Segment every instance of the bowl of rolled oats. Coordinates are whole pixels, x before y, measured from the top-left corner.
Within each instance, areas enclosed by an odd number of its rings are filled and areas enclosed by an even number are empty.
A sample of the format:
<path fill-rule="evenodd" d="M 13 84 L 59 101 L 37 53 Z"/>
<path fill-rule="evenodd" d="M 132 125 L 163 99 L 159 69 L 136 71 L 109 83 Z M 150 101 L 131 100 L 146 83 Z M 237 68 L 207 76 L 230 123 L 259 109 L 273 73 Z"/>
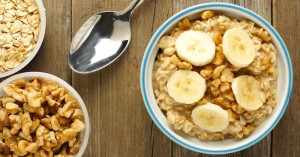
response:
<path fill-rule="evenodd" d="M 0 83 L 0 157 L 13 156 L 52 156 L 56 157 L 67 156 L 73 156 L 80 157 L 84 153 L 89 139 L 90 127 L 88 113 L 85 105 L 79 94 L 67 83 L 61 79 L 50 74 L 39 72 L 27 72 L 12 76 Z"/>
<path fill-rule="evenodd" d="M 35 56 L 39 50 L 42 44 L 44 38 L 46 27 L 46 22 L 45 9 L 42 0 L 4 0 L 0 2 L 0 18 L 1 22 L 0 27 L 1 31 L 0 36 L 0 78 L 8 76 L 13 74 L 17 72 L 26 66 Z"/>
<path fill-rule="evenodd" d="M 276 30 L 263 18 L 252 11 L 236 5 L 225 3 L 206 3 L 190 7 L 176 14 L 167 20 L 154 34 L 147 47 L 142 62 L 140 79 L 142 96 L 149 115 L 157 126 L 165 135 L 178 144 L 188 149 L 198 152 L 209 154 L 226 154 L 246 149 L 261 140 L 271 132 L 281 118 L 288 104 L 291 95 L 293 75 L 291 62 L 288 51 L 282 39 Z"/>

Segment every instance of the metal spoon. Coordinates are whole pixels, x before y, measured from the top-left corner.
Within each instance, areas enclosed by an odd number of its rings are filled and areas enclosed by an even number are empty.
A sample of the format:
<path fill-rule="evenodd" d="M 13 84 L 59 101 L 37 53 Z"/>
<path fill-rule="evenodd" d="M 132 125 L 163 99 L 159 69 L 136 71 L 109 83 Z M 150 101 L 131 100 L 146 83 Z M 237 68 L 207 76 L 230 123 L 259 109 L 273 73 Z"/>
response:
<path fill-rule="evenodd" d="M 131 39 L 130 17 L 135 8 L 137 8 L 144 0 L 134 0 L 125 10 L 117 12 L 102 12 L 94 15 L 84 23 L 75 35 L 71 43 L 69 58 L 69 65 L 74 72 L 85 74 L 94 72 L 103 68 L 107 66 L 117 59 L 126 49 Z"/>

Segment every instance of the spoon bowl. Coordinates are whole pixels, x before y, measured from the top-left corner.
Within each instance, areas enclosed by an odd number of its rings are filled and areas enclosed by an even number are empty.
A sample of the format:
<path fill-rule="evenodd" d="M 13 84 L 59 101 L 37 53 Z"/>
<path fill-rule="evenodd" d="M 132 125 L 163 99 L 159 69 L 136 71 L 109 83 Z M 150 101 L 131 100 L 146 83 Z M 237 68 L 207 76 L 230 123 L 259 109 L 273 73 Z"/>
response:
<path fill-rule="evenodd" d="M 90 18 L 83 24 L 75 35 L 72 41 L 70 50 L 69 59 L 69 65 L 73 71 L 84 74 L 91 73 L 96 71 L 102 69 L 110 64 L 114 61 L 125 51 L 129 44 L 131 39 L 130 19 L 131 15 L 135 8 L 141 4 L 144 0 L 134 0 L 125 10 L 117 12 L 102 12 L 94 15 Z"/>

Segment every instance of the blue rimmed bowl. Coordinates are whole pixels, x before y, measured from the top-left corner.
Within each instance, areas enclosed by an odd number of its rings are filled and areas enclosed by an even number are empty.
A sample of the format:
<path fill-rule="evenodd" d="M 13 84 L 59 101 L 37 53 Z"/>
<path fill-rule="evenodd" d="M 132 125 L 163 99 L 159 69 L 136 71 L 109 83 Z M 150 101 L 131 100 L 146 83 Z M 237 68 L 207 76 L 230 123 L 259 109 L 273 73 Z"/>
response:
<path fill-rule="evenodd" d="M 236 5 L 224 3 L 205 3 L 188 8 L 176 14 L 167 20 L 156 32 L 153 36 L 148 45 L 145 52 L 142 63 L 141 68 L 140 80 L 142 96 L 146 107 L 151 118 L 162 132 L 173 141 L 186 148 L 194 151 L 209 154 L 224 154 L 236 152 L 247 148 L 262 140 L 265 136 L 269 134 L 279 121 L 286 109 L 291 95 L 293 77 L 292 70 L 292 66 L 289 53 L 284 42 L 276 30 L 263 18 L 252 11 Z M 152 84 L 152 73 L 154 61 L 158 51 L 158 40 L 165 34 L 169 33 L 177 25 L 178 21 L 185 17 L 188 17 L 192 19 L 200 12 L 205 10 L 213 10 L 218 13 L 226 15 L 232 18 L 243 19 L 247 19 L 252 21 L 263 28 L 268 31 L 272 38 L 272 41 L 278 51 L 277 58 L 277 63 L 279 74 L 277 80 L 277 89 L 278 101 L 273 111 L 253 132 L 250 136 L 240 140 L 232 139 L 228 139 L 221 141 L 202 141 L 197 139 L 197 138 L 186 135 L 180 131 L 176 131 L 170 123 L 167 120 L 164 114 L 163 114 L 155 100 Z"/>

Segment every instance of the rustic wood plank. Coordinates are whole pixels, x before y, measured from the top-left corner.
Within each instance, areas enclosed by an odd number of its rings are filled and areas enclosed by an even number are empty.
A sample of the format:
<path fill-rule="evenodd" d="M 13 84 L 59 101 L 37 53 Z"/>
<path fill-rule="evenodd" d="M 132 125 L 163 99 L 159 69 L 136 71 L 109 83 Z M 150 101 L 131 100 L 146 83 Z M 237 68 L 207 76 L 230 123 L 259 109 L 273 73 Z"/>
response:
<path fill-rule="evenodd" d="M 153 125 L 152 130 L 152 153 L 151 157 L 171 157 L 172 155 L 172 144 L 171 140 L 160 131 L 155 125 L 156 124 L 151 124 Z"/>
<path fill-rule="evenodd" d="M 245 0 L 245 7 L 253 11 L 261 16 L 269 22 L 271 23 L 272 21 L 272 0 L 263 0 L 265 1 L 255 0 L 251 1 Z"/>
<path fill-rule="evenodd" d="M 43 44 L 40 50 L 30 64 L 23 69 L 22 72 L 29 71 L 40 71 L 50 73 L 55 75 L 61 78 L 70 83 L 71 83 L 71 71 L 68 65 L 67 59 L 71 38 L 71 1 L 67 0 L 43 0 L 46 9 L 47 23 L 46 33 Z"/>
<path fill-rule="evenodd" d="M 293 90 L 290 102 L 288 107 L 283 117 L 275 128 L 273 132 L 272 149 L 272 157 L 280 157 L 284 156 L 289 157 L 295 157 L 299 156 L 300 152 L 300 120 L 299 122 L 300 117 L 299 110 L 300 94 L 299 85 L 300 87 L 299 76 L 300 66 L 299 62 L 300 58 L 299 52 L 300 46 L 299 42 L 300 40 L 300 23 L 299 17 L 300 13 L 300 0 L 273 0 L 273 22 L 274 26 L 281 36 L 285 42 L 289 51 L 291 58 L 292 62 L 294 79 L 293 84 Z"/>
<path fill-rule="evenodd" d="M 152 144 L 152 153 L 151 157 L 168 157 L 172 156 L 172 144 L 171 140 L 162 133 L 152 121 L 152 135 L 151 140 L 153 141 Z M 167 19 L 173 15 L 173 5 L 172 7 L 173 0 L 155 0 L 155 10 L 153 19 L 153 23 L 151 23 L 152 27 L 152 32 L 150 33 L 154 34 L 161 24 L 167 20 Z"/>
<path fill-rule="evenodd" d="M 108 67 L 103 70 L 87 75 L 80 75 L 73 73 L 73 85 L 79 92 L 83 98 L 87 106 L 90 116 L 92 128 L 89 145 L 84 156 L 107 156 L 111 157 L 124 156 L 130 156 L 144 157 L 151 156 L 151 143 L 154 143 L 151 139 L 151 128 L 152 122 L 143 104 L 140 93 L 139 78 L 140 65 L 145 48 L 152 34 L 151 34 L 155 3 L 146 0 L 134 14 L 131 20 L 132 32 L 132 40 L 128 49 L 118 60 Z M 72 5 L 73 29 L 73 35 L 86 19 L 97 12 L 108 10 L 123 10 L 132 0 L 112 0 L 88 0 L 82 1 L 78 0 L 74 0 Z"/>

